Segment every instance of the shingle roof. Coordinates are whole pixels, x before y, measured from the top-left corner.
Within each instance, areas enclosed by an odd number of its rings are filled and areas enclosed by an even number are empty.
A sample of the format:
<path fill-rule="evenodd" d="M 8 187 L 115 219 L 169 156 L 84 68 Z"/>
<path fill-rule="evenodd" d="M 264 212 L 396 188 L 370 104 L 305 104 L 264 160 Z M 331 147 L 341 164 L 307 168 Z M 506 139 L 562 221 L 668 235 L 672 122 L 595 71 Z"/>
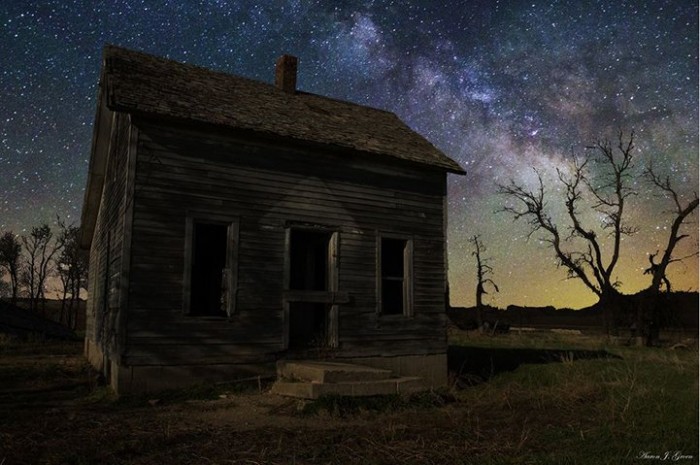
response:
<path fill-rule="evenodd" d="M 109 108 L 118 111 L 159 115 L 225 126 L 259 133 L 291 138 L 300 141 L 324 144 L 386 156 L 440 168 L 455 173 L 465 173 L 459 165 L 406 125 L 394 113 L 303 92 L 287 93 L 273 85 L 237 76 L 214 71 L 114 46 L 106 46 L 104 50 L 104 66 L 102 80 Z"/>

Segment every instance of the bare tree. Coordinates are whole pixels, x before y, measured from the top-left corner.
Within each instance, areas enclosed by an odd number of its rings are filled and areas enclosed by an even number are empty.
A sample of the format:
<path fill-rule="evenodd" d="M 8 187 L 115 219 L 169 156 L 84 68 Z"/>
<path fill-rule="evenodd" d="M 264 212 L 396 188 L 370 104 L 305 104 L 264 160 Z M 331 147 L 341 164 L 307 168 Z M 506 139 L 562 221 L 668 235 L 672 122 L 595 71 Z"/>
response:
<path fill-rule="evenodd" d="M 0 238 L 0 269 L 6 270 L 10 278 L 11 296 L 11 301 L 13 305 L 17 302 L 19 284 L 20 264 L 20 260 L 22 253 L 22 246 L 17 236 L 12 231 L 6 231 Z"/>
<path fill-rule="evenodd" d="M 641 330 L 641 334 L 636 334 L 647 347 L 656 344 L 659 338 L 659 331 L 663 325 L 664 317 L 664 306 L 662 290 L 664 287 L 667 294 L 672 291 L 671 283 L 667 276 L 667 269 L 670 264 L 698 255 L 698 251 L 682 257 L 675 257 L 673 253 L 679 242 L 689 236 L 681 232 L 682 227 L 690 215 L 698 209 L 698 196 L 696 191 L 692 199 L 684 204 L 681 200 L 681 195 L 673 186 L 669 176 L 663 177 L 656 173 L 650 164 L 646 169 L 644 174 L 648 181 L 659 190 L 661 196 L 671 199 L 674 207 L 670 213 L 674 214 L 665 248 L 661 254 L 659 262 L 654 261 L 661 251 L 648 254 L 650 266 L 643 273 L 651 275 L 651 282 L 648 288 L 642 292 L 642 301 L 637 305 L 636 326 Z"/>
<path fill-rule="evenodd" d="M 632 176 L 634 169 L 634 132 L 627 137 L 620 132 L 615 147 L 607 140 L 597 142 L 580 162 L 575 160 L 570 174 L 557 170 L 558 178 L 565 194 L 564 202 L 568 219 L 564 232 L 548 212 L 544 183 L 541 174 L 536 170 L 538 185 L 535 190 L 529 190 L 511 180 L 509 184 L 499 186 L 499 192 L 516 201 L 514 205 L 506 205 L 502 210 L 511 213 L 514 218 L 526 220 L 530 228 L 529 237 L 538 232 L 544 233 L 542 240 L 551 246 L 558 260 L 558 264 L 567 269 L 568 276 L 579 280 L 598 297 L 604 312 L 604 324 L 609 331 L 614 323 L 610 312 L 621 305 L 623 296 L 618 290 L 619 282 L 614 279 L 615 268 L 620 258 L 621 243 L 624 236 L 630 236 L 638 232 L 638 228 L 625 222 L 624 217 L 627 199 L 637 194 L 632 188 Z M 663 285 L 670 292 L 671 284 L 666 275 L 667 266 L 688 257 L 674 258 L 673 252 L 678 242 L 688 236 L 681 233 L 681 227 L 689 215 L 698 208 L 697 192 L 693 200 L 683 205 L 669 178 L 662 178 L 650 167 L 645 170 L 645 177 L 666 196 L 673 200 L 675 207 L 675 217 L 672 223 L 667 244 L 658 264 L 655 260 L 660 251 L 649 255 L 650 266 L 644 273 L 652 275 L 652 281 L 647 291 L 658 293 Z M 599 230 L 594 230 L 583 222 L 582 207 L 596 212 L 601 221 Z M 594 176 L 591 169 L 592 164 L 598 164 L 599 172 Z M 604 242 L 608 247 L 603 249 Z"/>
<path fill-rule="evenodd" d="M 39 302 L 45 298 L 45 286 L 47 277 L 52 269 L 54 257 L 61 248 L 62 244 L 60 240 L 53 240 L 54 235 L 48 223 L 40 226 L 32 228 L 28 236 L 22 236 L 22 240 L 26 253 L 21 277 L 26 287 L 29 300 L 29 306 L 30 310 L 37 310 Z"/>
<path fill-rule="evenodd" d="M 681 234 L 681 228 L 685 221 L 698 207 L 698 195 L 696 191 L 692 200 L 683 205 L 680 198 L 679 194 L 673 186 L 669 177 L 663 178 L 656 173 L 651 165 L 645 170 L 645 175 L 650 182 L 660 190 L 663 196 L 672 198 L 674 206 L 674 211 L 672 212 L 675 216 L 670 229 L 666 247 L 658 264 L 654 260 L 659 253 L 658 249 L 654 254 L 649 254 L 650 267 L 643 272 L 646 274 L 650 274 L 652 278 L 651 284 L 648 289 L 653 292 L 659 291 L 664 283 L 667 292 L 671 292 L 671 285 L 666 275 L 666 270 L 671 263 L 678 262 L 690 257 L 699 255 L 697 251 L 690 255 L 678 258 L 673 258 L 673 253 L 676 246 L 680 241 L 688 237 L 688 234 Z"/>
<path fill-rule="evenodd" d="M 476 257 L 477 267 L 476 305 L 477 313 L 477 324 L 480 329 L 483 325 L 483 296 L 489 293 L 485 290 L 488 284 L 498 293 L 499 289 L 495 282 L 488 276 L 493 274 L 493 269 L 489 264 L 490 258 L 482 257 L 482 253 L 486 250 L 480 236 L 476 235 L 468 240 L 473 246 L 472 256 Z"/>
<path fill-rule="evenodd" d="M 62 245 L 56 264 L 57 271 L 62 285 L 62 301 L 60 318 L 61 322 L 74 329 L 77 321 L 77 311 L 79 307 L 80 291 L 86 287 L 88 266 L 87 255 L 79 248 L 79 227 L 72 225 L 66 225 L 59 217 L 58 222 L 60 230 L 59 241 Z"/>
<path fill-rule="evenodd" d="M 543 178 L 537 170 L 538 188 L 534 192 L 512 181 L 506 185 L 499 185 L 499 192 L 517 201 L 515 206 L 505 206 L 503 210 L 512 214 L 515 219 L 525 219 L 530 227 L 529 238 L 536 232 L 544 232 L 542 240 L 551 246 L 558 260 L 558 264 L 566 269 L 569 277 L 580 280 L 599 300 L 606 310 L 619 300 L 619 283 L 614 278 L 614 271 L 619 260 L 622 237 L 636 234 L 638 229 L 623 222 L 626 200 L 637 193 L 630 188 L 631 172 L 633 168 L 634 132 L 626 139 L 620 131 L 615 148 L 609 140 L 597 141 L 581 162 L 575 161 L 570 174 L 557 170 L 558 178 L 565 191 L 565 204 L 569 222 L 565 231 L 561 231 L 547 210 Z M 598 231 L 584 224 L 581 212 L 581 205 L 586 197 L 594 199 L 588 207 L 596 212 L 602 220 Z M 600 163 L 602 170 L 594 179 L 589 168 L 591 163 Z M 607 310 L 604 316 L 604 324 L 607 330 L 612 324 L 610 314 Z M 606 255 L 602 245 L 602 240 L 612 240 L 612 245 Z M 602 238 L 599 232 L 608 232 Z"/>

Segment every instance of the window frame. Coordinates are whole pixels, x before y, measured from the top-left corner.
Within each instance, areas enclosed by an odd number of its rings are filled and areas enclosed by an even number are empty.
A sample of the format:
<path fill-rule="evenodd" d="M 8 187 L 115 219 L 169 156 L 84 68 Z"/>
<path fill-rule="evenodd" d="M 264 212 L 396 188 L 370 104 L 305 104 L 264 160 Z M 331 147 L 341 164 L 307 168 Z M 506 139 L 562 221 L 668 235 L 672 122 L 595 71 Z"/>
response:
<path fill-rule="evenodd" d="M 185 226 L 184 261 L 182 292 L 182 313 L 190 318 L 223 320 L 230 319 L 236 312 L 236 305 L 238 290 L 238 256 L 240 245 L 239 241 L 240 217 L 200 212 L 187 212 Z M 192 276 L 192 262 L 194 251 L 194 224 L 204 224 L 225 225 L 227 229 L 225 267 L 227 271 L 227 293 L 226 307 L 224 316 L 192 314 L 191 308 Z"/>
<path fill-rule="evenodd" d="M 376 315 L 382 319 L 411 318 L 415 316 L 414 307 L 414 252 L 414 240 L 412 236 L 392 233 L 386 233 L 377 231 L 375 263 L 376 283 Z M 394 313 L 388 314 L 383 311 L 382 293 L 383 289 L 382 248 L 382 242 L 384 239 L 395 240 L 400 240 L 405 242 L 403 254 L 403 308 L 401 313 Z"/>

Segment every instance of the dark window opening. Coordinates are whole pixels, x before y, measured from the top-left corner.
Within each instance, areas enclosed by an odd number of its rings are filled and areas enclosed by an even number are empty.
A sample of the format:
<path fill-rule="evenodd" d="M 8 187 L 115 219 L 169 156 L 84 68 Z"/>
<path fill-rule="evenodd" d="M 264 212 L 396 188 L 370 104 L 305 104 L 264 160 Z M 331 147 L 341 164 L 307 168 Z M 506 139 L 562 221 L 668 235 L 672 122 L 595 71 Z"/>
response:
<path fill-rule="evenodd" d="M 383 314 L 404 314 L 406 293 L 405 290 L 406 283 L 405 268 L 405 252 L 408 241 L 397 239 L 393 239 L 381 238 L 381 308 Z"/>
<path fill-rule="evenodd" d="M 190 314 L 200 316 L 223 316 L 227 315 L 222 306 L 222 281 L 226 265 L 227 243 L 227 224 L 217 224 L 195 223 L 193 230 L 191 286 Z"/>
<path fill-rule="evenodd" d="M 323 291 L 328 290 L 328 252 L 331 233 L 303 230 L 290 230 L 290 290 L 310 290 Z"/>
<path fill-rule="evenodd" d="M 295 302 L 290 303 L 289 316 L 289 349 L 304 349 L 324 347 L 328 346 L 328 318 L 329 310 L 328 305 L 317 303 Z"/>

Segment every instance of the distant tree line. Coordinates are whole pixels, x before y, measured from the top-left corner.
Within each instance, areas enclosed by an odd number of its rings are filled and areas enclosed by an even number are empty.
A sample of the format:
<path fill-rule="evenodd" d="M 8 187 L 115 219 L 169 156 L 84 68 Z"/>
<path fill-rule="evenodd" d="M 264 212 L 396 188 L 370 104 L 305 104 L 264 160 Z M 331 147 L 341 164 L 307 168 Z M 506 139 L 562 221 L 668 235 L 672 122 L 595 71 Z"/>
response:
<path fill-rule="evenodd" d="M 46 292 L 49 278 L 57 278 L 55 282 L 59 284 L 58 291 L 62 301 L 59 318 L 60 322 L 75 329 L 81 291 L 87 290 L 88 256 L 78 245 L 79 227 L 64 222 L 58 217 L 55 229 L 47 223 L 32 227 L 27 234 L 17 234 L 12 231 L 0 232 L 0 298 L 7 299 L 16 306 L 21 298 L 29 310 L 39 313 L 45 313 Z"/>

